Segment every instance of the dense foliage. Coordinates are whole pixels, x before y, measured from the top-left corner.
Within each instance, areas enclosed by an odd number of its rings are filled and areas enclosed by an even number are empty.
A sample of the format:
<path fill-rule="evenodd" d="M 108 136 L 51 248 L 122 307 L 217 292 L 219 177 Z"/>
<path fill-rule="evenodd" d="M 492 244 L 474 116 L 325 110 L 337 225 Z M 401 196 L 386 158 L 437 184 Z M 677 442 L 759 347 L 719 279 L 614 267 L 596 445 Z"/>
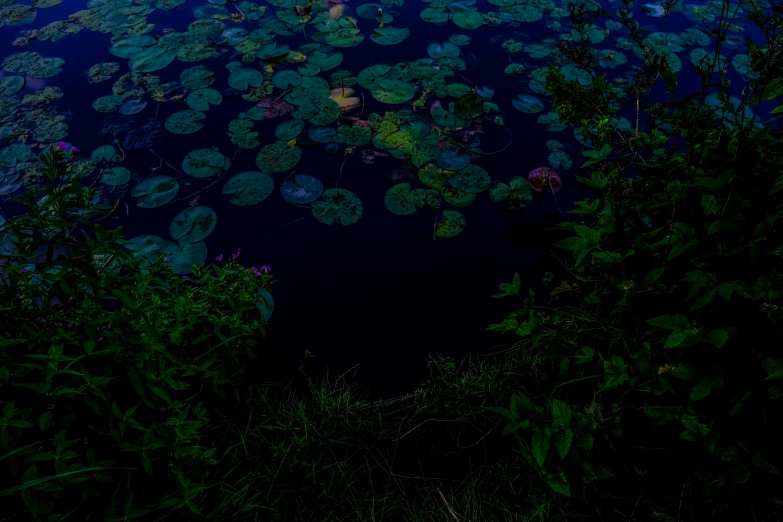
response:
<path fill-rule="evenodd" d="M 148 259 L 143 250 L 127 251 L 119 231 L 105 229 L 97 222 L 112 209 L 94 204 L 97 191 L 82 186 L 73 175 L 72 153 L 52 146 L 41 155 L 46 183 L 28 190 L 22 201 L 27 212 L 5 222 L 2 231 L 0 306 L 3 327 L 0 339 L 0 463 L 3 504 L 16 511 L 22 502 L 31 517 L 47 520 L 86 519 L 90 513 L 103 520 L 123 520 L 144 515 L 153 507 L 184 508 L 198 513 L 203 492 L 211 482 L 210 470 L 216 465 L 214 422 L 218 410 L 228 411 L 242 399 L 238 388 L 246 378 L 243 370 L 264 337 L 271 277 L 267 272 L 249 271 L 232 260 L 224 266 L 196 269 L 193 277 L 175 275 L 165 259 Z"/>

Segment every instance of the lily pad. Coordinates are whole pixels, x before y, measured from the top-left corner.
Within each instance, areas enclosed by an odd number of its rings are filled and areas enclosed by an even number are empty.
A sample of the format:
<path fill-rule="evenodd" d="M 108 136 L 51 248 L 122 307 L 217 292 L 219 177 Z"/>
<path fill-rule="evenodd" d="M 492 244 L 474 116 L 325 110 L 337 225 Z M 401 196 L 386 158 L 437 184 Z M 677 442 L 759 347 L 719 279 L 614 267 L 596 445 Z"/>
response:
<path fill-rule="evenodd" d="M 120 161 L 120 157 L 117 154 L 116 150 L 113 145 L 108 144 L 106 145 L 100 146 L 93 150 L 91 154 L 91 159 L 97 163 L 103 161 L 111 162 Z"/>
<path fill-rule="evenodd" d="M 302 155 L 301 150 L 295 146 L 289 147 L 287 143 L 283 141 L 278 141 L 262 148 L 259 152 L 256 158 L 256 163 L 260 170 L 267 170 L 271 172 L 283 172 L 291 169 L 299 163 Z"/>
<path fill-rule="evenodd" d="M 185 135 L 194 133 L 202 129 L 204 125 L 200 121 L 206 117 L 203 112 L 192 110 L 184 110 L 173 114 L 166 119 L 165 124 L 166 129 L 175 134 Z"/>
<path fill-rule="evenodd" d="M 211 88 L 204 88 L 195 90 L 189 93 L 185 101 L 189 107 L 195 111 L 204 111 L 209 110 L 210 105 L 217 106 L 222 102 L 223 98 L 220 92 Z"/>
<path fill-rule="evenodd" d="M 177 274 L 187 274 L 192 272 L 192 267 L 203 265 L 207 257 L 207 249 L 206 244 L 202 241 L 196 243 L 192 243 L 183 238 L 176 243 L 169 241 L 165 241 L 160 248 L 160 253 L 170 259 L 168 264 L 172 267 L 172 271 Z"/>
<path fill-rule="evenodd" d="M 0 97 L 10 96 L 15 94 L 23 88 L 25 84 L 25 80 L 23 76 L 15 75 L 11 75 L 0 78 Z"/>
<path fill-rule="evenodd" d="M 480 96 L 474 93 L 468 93 L 460 96 L 455 104 L 453 111 L 455 116 L 460 119 L 471 120 L 482 116 L 484 112 L 484 101 Z"/>
<path fill-rule="evenodd" d="M 325 52 L 316 51 L 309 56 L 307 60 L 307 64 L 315 65 L 322 71 L 326 71 L 337 67 L 343 62 L 343 55 L 341 52 L 323 53 Z"/>
<path fill-rule="evenodd" d="M 286 89 L 290 87 L 295 87 L 301 84 L 302 80 L 301 74 L 293 70 L 283 70 L 275 73 L 272 79 L 273 85 L 281 89 Z"/>
<path fill-rule="evenodd" d="M 410 35 L 410 31 L 407 28 L 401 29 L 388 26 L 383 27 L 377 27 L 374 34 L 370 36 L 374 42 L 383 45 L 393 45 L 398 44 L 405 40 Z"/>
<path fill-rule="evenodd" d="M 408 215 L 414 213 L 425 204 L 426 196 L 426 191 L 422 189 L 416 189 L 412 191 L 409 183 L 401 183 L 392 187 L 387 191 L 384 201 L 388 210 L 397 215 Z"/>
<path fill-rule="evenodd" d="M 283 182 L 280 189 L 282 195 L 284 199 L 294 204 L 303 205 L 310 203 L 318 199 L 322 194 L 324 189 L 322 183 L 315 177 L 308 174 L 297 174 Z"/>
<path fill-rule="evenodd" d="M 115 111 L 123 104 L 123 100 L 120 96 L 109 95 L 107 96 L 103 96 L 99 98 L 93 102 L 92 107 L 97 111 L 103 113 L 107 113 Z"/>
<path fill-rule="evenodd" d="M 133 100 L 129 100 L 123 103 L 119 108 L 120 114 L 127 115 L 131 115 L 136 114 L 140 112 L 146 108 L 147 102 L 138 98 Z"/>
<path fill-rule="evenodd" d="M 466 167 L 470 162 L 470 156 L 455 149 L 453 150 L 445 150 L 439 154 L 437 162 L 440 167 L 446 170 L 456 171 Z"/>
<path fill-rule="evenodd" d="M 328 225 L 341 226 L 346 226 L 356 223 L 361 217 L 363 213 L 363 205 L 357 196 L 352 192 L 345 189 L 337 188 L 324 190 L 321 200 L 313 201 L 311 211 L 314 217 L 319 221 Z"/>
<path fill-rule="evenodd" d="M 228 84 L 233 88 L 242 91 L 249 89 L 251 87 L 258 87 L 262 85 L 264 81 L 264 77 L 263 73 L 255 69 L 241 68 L 231 71 L 228 80 Z"/>
<path fill-rule="evenodd" d="M 458 211 L 450 210 L 444 210 L 435 228 L 435 237 L 448 238 L 453 237 L 461 233 L 464 228 L 466 223 L 464 215 Z"/>
<path fill-rule="evenodd" d="M 460 48 L 449 42 L 444 43 L 433 43 L 428 46 L 427 51 L 430 57 L 434 59 L 437 59 L 445 57 L 452 58 L 458 58 L 461 52 Z"/>
<path fill-rule="evenodd" d="M 128 240 L 122 245 L 125 249 L 133 253 L 135 257 L 143 259 L 151 263 L 161 256 L 161 248 L 165 242 L 162 238 L 154 235 L 139 235 Z"/>
<path fill-rule="evenodd" d="M 461 191 L 474 194 L 489 190 L 491 183 L 491 178 L 485 169 L 476 165 L 470 165 L 470 164 L 449 178 L 449 184 Z"/>
<path fill-rule="evenodd" d="M 211 85 L 215 79 L 214 73 L 202 66 L 196 66 L 184 70 L 180 75 L 180 82 L 183 87 L 190 89 L 202 89 Z"/>
<path fill-rule="evenodd" d="M 275 130 L 275 134 L 278 139 L 286 141 L 295 138 L 301 133 L 305 126 L 304 122 L 297 119 L 293 119 L 280 123 Z"/>
<path fill-rule="evenodd" d="M 371 94 L 377 100 L 384 103 L 393 104 L 399 104 L 404 103 L 412 99 L 415 93 L 413 86 L 401 80 L 383 79 L 377 82 L 372 89 Z"/>
<path fill-rule="evenodd" d="M 137 201 L 137 205 L 142 208 L 155 208 L 166 204 L 175 198 L 179 189 L 179 185 L 176 179 L 168 176 L 156 176 L 147 179 L 138 184 L 133 190 L 131 196 L 141 198 Z"/>
<path fill-rule="evenodd" d="M 521 112 L 532 114 L 541 112 L 544 108 L 542 100 L 535 96 L 527 94 L 519 94 L 514 98 L 512 100 L 512 105 Z"/>
<path fill-rule="evenodd" d="M 333 140 L 337 133 L 335 129 L 331 127 L 315 126 L 309 129 L 308 134 L 309 138 L 317 143 L 327 143 Z"/>
<path fill-rule="evenodd" d="M 128 182 L 131 177 L 131 172 L 127 169 L 120 166 L 109 168 L 104 170 L 104 174 L 101 179 L 101 182 L 107 185 L 114 186 L 122 185 Z"/>
<path fill-rule="evenodd" d="M 216 223 L 216 214 L 211 208 L 204 206 L 197 206 L 185 209 L 178 214 L 171 222 L 169 230 L 171 237 L 176 240 L 184 239 L 191 243 L 195 243 L 203 240 L 214 230 Z"/>
<path fill-rule="evenodd" d="M 274 189 L 274 181 L 269 174 L 255 171 L 248 171 L 236 175 L 230 178 L 223 187 L 222 193 L 227 194 L 232 194 L 230 201 L 232 204 L 240 206 L 247 206 L 259 203 L 268 197 Z"/>
<path fill-rule="evenodd" d="M 8 146 L 0 150 L 0 166 L 8 168 L 15 167 L 19 163 L 28 161 L 32 156 L 32 152 L 29 146 L 21 143 L 17 143 Z M 0 178 L 2 178 L 4 173 L 0 172 Z"/>
<path fill-rule="evenodd" d="M 189 175 L 198 178 L 205 178 L 217 175 L 221 175 L 227 171 L 230 165 L 230 159 L 222 154 L 215 148 L 203 148 L 190 151 L 185 157 L 182 164 L 184 172 Z"/>

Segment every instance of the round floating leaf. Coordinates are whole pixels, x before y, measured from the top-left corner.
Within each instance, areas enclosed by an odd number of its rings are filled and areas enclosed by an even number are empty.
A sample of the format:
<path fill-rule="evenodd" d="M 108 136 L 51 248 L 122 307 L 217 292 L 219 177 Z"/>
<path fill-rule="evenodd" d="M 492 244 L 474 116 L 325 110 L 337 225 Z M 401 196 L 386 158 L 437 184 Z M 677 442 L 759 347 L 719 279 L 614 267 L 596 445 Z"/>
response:
<path fill-rule="evenodd" d="M 361 5 L 356 8 L 356 14 L 360 17 L 365 19 L 374 20 L 387 25 L 393 21 L 394 17 L 387 13 L 383 5 L 376 3 L 369 3 Z M 380 20 L 377 13 L 381 13 Z"/>
<path fill-rule="evenodd" d="M 283 172 L 291 169 L 299 163 L 302 154 L 300 149 L 295 146 L 289 147 L 285 141 L 278 141 L 262 148 L 259 152 L 256 158 L 256 163 L 260 170 L 267 170 L 271 172 Z"/>
<path fill-rule="evenodd" d="M 275 73 L 272 79 L 273 85 L 281 89 L 286 89 L 290 87 L 295 87 L 301 84 L 302 80 L 301 74 L 293 70 L 283 70 Z"/>
<path fill-rule="evenodd" d="M 544 107 L 542 100 L 535 96 L 527 94 L 518 94 L 512 101 L 513 106 L 518 110 L 524 113 L 529 113 L 531 114 L 543 111 Z"/>
<path fill-rule="evenodd" d="M 170 259 L 168 264 L 172 267 L 172 271 L 177 274 L 187 274 L 192 272 L 192 267 L 203 265 L 207 257 L 207 248 L 204 242 L 191 243 L 184 239 L 176 243 L 167 240 L 160 246 L 160 254 Z"/>
<path fill-rule="evenodd" d="M 230 165 L 230 159 L 222 154 L 215 148 L 203 148 L 193 150 L 188 153 L 183 160 L 182 167 L 186 174 L 198 178 L 204 178 L 222 174 L 227 171 Z"/>
<path fill-rule="evenodd" d="M 14 167 L 19 163 L 28 161 L 32 156 L 32 152 L 29 146 L 21 143 L 17 143 L 8 146 L 0 150 L 0 166 L 9 168 Z M 0 171 L 0 179 L 4 174 Z"/>
<path fill-rule="evenodd" d="M 284 199 L 294 204 L 303 205 L 310 203 L 318 199 L 323 192 L 323 184 L 316 178 L 308 174 L 297 174 L 283 182 L 280 190 Z"/>
<path fill-rule="evenodd" d="M 196 66 L 184 70 L 180 75 L 180 82 L 182 86 L 188 89 L 201 89 L 209 86 L 214 82 L 215 77 L 213 72 L 201 66 Z"/>
<path fill-rule="evenodd" d="M 118 96 L 110 95 L 108 96 L 104 96 L 99 98 L 93 102 L 92 106 L 95 110 L 99 112 L 106 113 L 112 112 L 118 109 L 123 103 L 123 99 Z"/>
<path fill-rule="evenodd" d="M 463 230 L 466 223 L 465 218 L 460 212 L 452 210 L 444 210 L 442 213 L 441 218 L 437 224 L 435 230 L 435 237 L 447 238 L 456 236 Z"/>
<path fill-rule="evenodd" d="M 441 194 L 444 200 L 453 206 L 462 207 L 470 206 L 476 200 L 476 195 L 471 193 L 465 192 L 455 188 L 449 185 L 445 185 L 441 190 Z"/>
<path fill-rule="evenodd" d="M 453 35 L 449 38 L 449 42 L 455 45 L 460 46 L 466 46 L 470 44 L 472 39 L 469 35 L 458 34 L 457 35 Z"/>
<path fill-rule="evenodd" d="M 383 27 L 377 27 L 374 34 L 370 36 L 374 42 L 383 45 L 393 45 L 401 43 L 404 40 L 410 35 L 410 31 L 406 28 L 404 29 L 400 29 L 389 26 L 385 26 Z"/>
<path fill-rule="evenodd" d="M 360 44 L 364 40 L 364 36 L 360 35 L 360 29 L 351 27 L 349 28 L 345 27 L 329 33 L 324 37 L 327 44 L 335 47 L 344 48 L 356 46 Z"/>
<path fill-rule="evenodd" d="M 422 183 L 431 189 L 440 190 L 449 177 L 449 172 L 446 171 L 432 164 L 427 164 L 418 171 L 418 176 Z"/>
<path fill-rule="evenodd" d="M 558 132 L 564 130 L 568 125 L 560 121 L 558 113 L 554 112 L 549 112 L 538 117 L 538 122 L 546 125 L 546 130 L 550 132 Z"/>
<path fill-rule="evenodd" d="M 617 51 L 601 50 L 598 54 L 600 66 L 607 68 L 613 69 L 627 62 L 625 55 Z"/>
<path fill-rule="evenodd" d="M 327 53 L 317 51 L 308 56 L 307 63 L 318 67 L 322 71 L 326 71 L 337 67 L 343 62 L 343 54 L 339 52 Z"/>
<path fill-rule="evenodd" d="M 482 14 L 475 11 L 462 11 L 453 13 L 452 20 L 457 26 L 463 29 L 470 30 L 480 27 L 484 23 L 484 18 Z"/>
<path fill-rule="evenodd" d="M 372 89 L 371 94 L 377 100 L 384 103 L 393 104 L 399 104 L 404 103 L 412 99 L 415 93 L 413 86 L 401 80 L 383 79 L 377 82 Z"/>
<path fill-rule="evenodd" d="M 241 68 L 231 71 L 228 79 L 228 83 L 232 88 L 243 91 L 248 89 L 251 87 L 258 87 L 262 85 L 264 81 L 264 77 L 263 73 L 255 69 Z"/>
<path fill-rule="evenodd" d="M 338 130 L 337 135 L 334 140 L 337 143 L 345 144 L 351 146 L 360 147 L 368 144 L 373 136 L 370 128 L 363 126 L 357 126 L 341 125 Z"/>
<path fill-rule="evenodd" d="M 247 206 L 259 203 L 268 197 L 274 189 L 274 181 L 269 174 L 255 171 L 248 171 L 236 175 L 232 177 L 227 181 L 222 190 L 223 194 L 232 194 L 230 201 L 232 204 L 240 206 Z"/>
<path fill-rule="evenodd" d="M 114 42 L 112 46 L 109 50 L 110 53 L 120 58 L 132 58 L 142 52 L 146 48 L 156 45 L 156 39 L 149 35 L 133 35 L 118 41 Z"/>
<path fill-rule="evenodd" d="M 490 198 L 492 202 L 497 202 L 502 201 L 508 198 L 510 193 L 510 186 L 504 183 L 499 182 L 494 184 L 490 189 Z"/>
<path fill-rule="evenodd" d="M 96 162 L 107 161 L 114 161 L 116 158 L 119 162 L 119 158 L 116 153 L 116 150 L 113 145 L 108 144 L 96 148 L 91 154 L 91 159 Z"/>
<path fill-rule="evenodd" d="M 372 89 L 378 81 L 384 78 L 387 73 L 391 72 L 392 67 L 384 64 L 380 64 L 367 67 L 360 72 L 357 78 L 360 85 L 365 88 Z"/>
<path fill-rule="evenodd" d="M 145 180 L 138 184 L 132 191 L 132 196 L 141 198 L 137 201 L 137 205 L 142 208 L 152 208 L 159 207 L 171 201 L 178 194 L 179 185 L 176 179 L 168 176 L 156 176 Z"/>
<path fill-rule="evenodd" d="M 103 177 L 101 178 L 101 182 L 107 185 L 116 186 L 125 184 L 130 180 L 131 172 L 123 167 L 119 166 L 116 167 L 105 169 Z"/>
<path fill-rule="evenodd" d="M 198 206 L 182 210 L 172 221 L 169 230 L 171 237 L 176 240 L 183 239 L 191 243 L 195 243 L 203 240 L 214 230 L 216 223 L 216 214 L 211 208 L 204 206 Z"/>
<path fill-rule="evenodd" d="M 341 226 L 347 226 L 355 223 L 361 218 L 363 211 L 363 207 L 361 202 L 355 194 L 345 189 L 336 188 L 324 190 L 321 200 L 313 201 L 311 211 L 314 217 L 319 221 L 328 225 Z"/>
<path fill-rule="evenodd" d="M 331 141 L 335 137 L 336 133 L 335 129 L 331 127 L 320 127 L 314 126 L 309 129 L 308 134 L 309 138 L 317 143 L 327 143 Z"/>
<path fill-rule="evenodd" d="M 474 194 L 489 190 L 491 183 L 491 178 L 485 169 L 476 165 L 469 164 L 450 178 L 449 179 L 449 184 L 461 191 Z"/>
<path fill-rule="evenodd" d="M 446 150 L 440 153 L 437 160 L 438 165 L 442 168 L 446 170 L 456 171 L 466 167 L 470 162 L 470 156 L 455 149 L 456 150 Z"/>
<path fill-rule="evenodd" d="M 289 47 L 286 45 L 281 45 L 279 46 L 274 42 L 263 45 L 257 52 L 257 57 L 262 60 L 272 60 L 286 56 L 289 52 Z"/>
<path fill-rule="evenodd" d="M 172 63 L 176 58 L 176 54 L 170 51 L 168 47 L 160 45 L 146 48 L 139 53 L 134 55 L 129 62 L 130 68 L 136 72 L 153 72 L 163 69 Z"/>
<path fill-rule="evenodd" d="M 234 46 L 238 45 L 247 39 L 249 34 L 246 29 L 237 27 L 233 27 L 226 30 L 222 32 L 221 36 L 224 42 L 230 45 Z"/>
<path fill-rule="evenodd" d="M 428 46 L 427 51 L 430 57 L 434 59 L 437 59 L 445 57 L 452 58 L 456 58 L 460 55 L 461 51 L 457 46 L 449 42 L 444 43 L 433 43 Z"/>
<path fill-rule="evenodd" d="M 402 183 L 392 187 L 387 191 L 384 201 L 387 208 L 393 213 L 399 215 L 407 215 L 415 213 L 417 209 L 422 207 L 425 203 L 426 196 L 426 192 L 422 189 L 411 190 L 409 183 Z"/>
<path fill-rule="evenodd" d="M 155 261 L 161 254 L 160 250 L 165 242 L 162 238 L 154 235 L 140 235 L 126 241 L 123 245 L 125 249 L 132 252 L 135 257 L 144 259 L 149 262 Z"/>
<path fill-rule="evenodd" d="M 481 97 L 474 93 L 469 93 L 460 96 L 455 104 L 453 112 L 456 117 L 467 120 L 471 120 L 480 117 L 484 112 L 484 103 Z"/>
<path fill-rule="evenodd" d="M 280 123 L 275 130 L 275 134 L 278 139 L 286 141 L 296 137 L 303 131 L 305 124 L 301 120 L 293 119 Z"/>
<path fill-rule="evenodd" d="M 165 122 L 166 129 L 175 134 L 185 135 L 195 133 L 205 126 L 199 121 L 206 117 L 203 112 L 192 110 L 184 110 L 173 114 L 168 117 Z"/>
<path fill-rule="evenodd" d="M 136 114 L 142 111 L 147 106 L 147 102 L 140 99 L 134 100 L 129 100 L 123 103 L 119 108 L 119 113 L 125 115 L 131 115 Z"/>
<path fill-rule="evenodd" d="M 15 75 L 11 75 L 0 78 L 0 97 L 4 97 L 13 95 L 20 91 L 25 86 L 25 80 L 23 76 Z"/>
<path fill-rule="evenodd" d="M 220 92 L 211 88 L 204 88 L 193 91 L 189 93 L 186 99 L 187 106 L 196 111 L 204 111 L 209 110 L 210 105 L 218 106 L 221 103 L 223 98 Z"/>

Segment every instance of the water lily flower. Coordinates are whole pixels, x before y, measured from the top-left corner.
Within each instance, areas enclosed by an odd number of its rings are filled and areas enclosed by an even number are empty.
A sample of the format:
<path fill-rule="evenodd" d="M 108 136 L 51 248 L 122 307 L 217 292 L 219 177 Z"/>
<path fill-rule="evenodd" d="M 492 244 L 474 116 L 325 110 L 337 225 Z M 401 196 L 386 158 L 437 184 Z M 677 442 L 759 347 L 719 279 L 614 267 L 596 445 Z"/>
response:
<path fill-rule="evenodd" d="M 271 271 L 271 267 L 265 265 L 261 267 L 261 271 L 262 271 L 267 273 Z"/>
<path fill-rule="evenodd" d="M 548 167 L 538 167 L 530 172 L 528 176 L 528 182 L 532 190 L 536 192 L 548 192 L 555 193 L 559 191 L 562 185 L 561 177 L 552 169 Z"/>
<path fill-rule="evenodd" d="M 222 261 L 223 257 L 224 257 L 223 254 L 221 254 L 215 257 L 216 262 L 217 261 Z"/>

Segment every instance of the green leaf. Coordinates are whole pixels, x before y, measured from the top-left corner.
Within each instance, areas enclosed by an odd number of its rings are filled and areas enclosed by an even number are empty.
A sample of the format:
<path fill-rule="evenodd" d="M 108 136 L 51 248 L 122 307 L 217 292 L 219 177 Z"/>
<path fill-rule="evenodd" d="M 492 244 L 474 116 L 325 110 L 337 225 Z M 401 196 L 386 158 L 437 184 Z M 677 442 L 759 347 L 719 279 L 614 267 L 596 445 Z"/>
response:
<path fill-rule="evenodd" d="M 570 406 L 566 403 L 560 400 L 554 399 L 552 404 L 553 424 L 556 427 L 565 427 L 570 423 L 572 416 L 572 412 Z"/>
<path fill-rule="evenodd" d="M 137 468 L 99 467 L 93 467 L 89 468 L 85 468 L 49 476 L 43 477 L 28 481 L 16 486 L 0 491 L 0 496 L 6 496 L 18 491 L 22 491 L 34 486 L 47 482 L 58 480 L 64 477 L 93 471 L 108 470 L 133 470 Z"/>
<path fill-rule="evenodd" d="M 680 379 L 685 380 L 690 380 L 695 379 L 698 372 L 698 370 L 696 366 L 685 364 L 681 364 L 672 368 L 669 373 L 674 376 Z"/>
<path fill-rule="evenodd" d="M 664 344 L 664 348 L 674 348 L 678 346 L 687 338 L 688 332 L 686 331 L 676 331 L 671 333 Z"/>
<path fill-rule="evenodd" d="M 765 360 L 763 364 L 764 368 L 768 374 L 765 380 L 783 378 L 783 359 L 776 359 L 770 358 Z"/>
<path fill-rule="evenodd" d="M 584 239 L 575 237 L 571 237 L 556 242 L 552 245 L 556 247 L 574 251 L 578 251 L 583 249 L 587 247 L 587 243 Z"/>
<path fill-rule="evenodd" d="M 773 184 L 769 194 L 770 195 L 774 194 L 781 190 L 783 190 L 783 175 L 781 175 Z"/>
<path fill-rule="evenodd" d="M 567 428 L 556 432 L 554 436 L 554 441 L 555 447 L 562 460 L 564 459 L 568 452 L 571 446 L 574 436 L 574 435 L 571 429 Z"/>
<path fill-rule="evenodd" d="M 39 425 L 41 433 L 42 433 L 50 426 L 53 415 L 53 411 L 45 411 L 39 418 Z"/>
<path fill-rule="evenodd" d="M 535 405 L 531 399 L 522 393 L 513 393 L 511 400 L 511 412 L 519 419 L 533 418 L 536 414 L 537 410 Z"/>
<path fill-rule="evenodd" d="M 709 395 L 714 385 L 712 381 L 704 378 L 699 380 L 694 388 L 691 392 L 690 396 L 692 401 L 696 401 L 701 399 Z"/>
<path fill-rule="evenodd" d="M 689 328 L 690 324 L 684 316 L 679 313 L 673 316 L 671 315 L 662 315 L 645 321 L 656 327 L 676 331 Z"/>
<path fill-rule="evenodd" d="M 702 196 L 701 205 L 706 215 L 716 215 L 719 209 L 718 208 L 717 201 L 714 195 L 708 195 L 706 194 Z"/>
<path fill-rule="evenodd" d="M 518 420 L 518 416 L 514 415 L 511 411 L 501 407 L 487 407 L 488 410 L 501 415 L 512 421 Z"/>
<path fill-rule="evenodd" d="M 549 427 L 547 427 L 534 433 L 532 437 L 532 448 L 533 454 L 537 462 L 542 466 L 550 447 L 551 431 Z"/>
<path fill-rule="evenodd" d="M 661 268 L 656 268 L 649 271 L 645 277 L 644 284 L 646 285 L 650 285 L 656 282 L 663 274 L 665 270 L 662 266 Z"/>
<path fill-rule="evenodd" d="M 589 362 L 593 360 L 595 356 L 595 350 L 590 347 L 586 346 L 581 348 L 581 353 L 576 355 L 577 360 L 577 364 L 584 364 Z"/>
<path fill-rule="evenodd" d="M 595 246 L 600 243 L 601 235 L 600 231 L 591 227 L 587 227 L 582 225 L 574 225 L 573 229 L 587 244 L 591 246 Z"/>
<path fill-rule="evenodd" d="M 729 339 L 729 333 L 724 329 L 719 329 L 717 330 L 713 330 L 709 333 L 707 337 L 707 341 L 712 344 L 718 348 L 722 348 Z"/>
<path fill-rule="evenodd" d="M 560 481 L 549 479 L 548 478 L 547 482 L 550 487 L 556 492 L 564 495 L 570 498 L 570 489 L 568 483 L 563 480 Z"/>
<path fill-rule="evenodd" d="M 519 292 L 521 281 L 519 274 L 515 273 L 513 280 L 511 284 L 507 283 L 502 283 L 498 286 L 502 292 L 494 295 L 491 297 L 498 298 L 509 296 L 517 295 Z"/>
<path fill-rule="evenodd" d="M 117 298 L 132 310 L 139 310 L 136 302 L 128 290 L 124 289 L 113 289 L 112 292 Z"/>

